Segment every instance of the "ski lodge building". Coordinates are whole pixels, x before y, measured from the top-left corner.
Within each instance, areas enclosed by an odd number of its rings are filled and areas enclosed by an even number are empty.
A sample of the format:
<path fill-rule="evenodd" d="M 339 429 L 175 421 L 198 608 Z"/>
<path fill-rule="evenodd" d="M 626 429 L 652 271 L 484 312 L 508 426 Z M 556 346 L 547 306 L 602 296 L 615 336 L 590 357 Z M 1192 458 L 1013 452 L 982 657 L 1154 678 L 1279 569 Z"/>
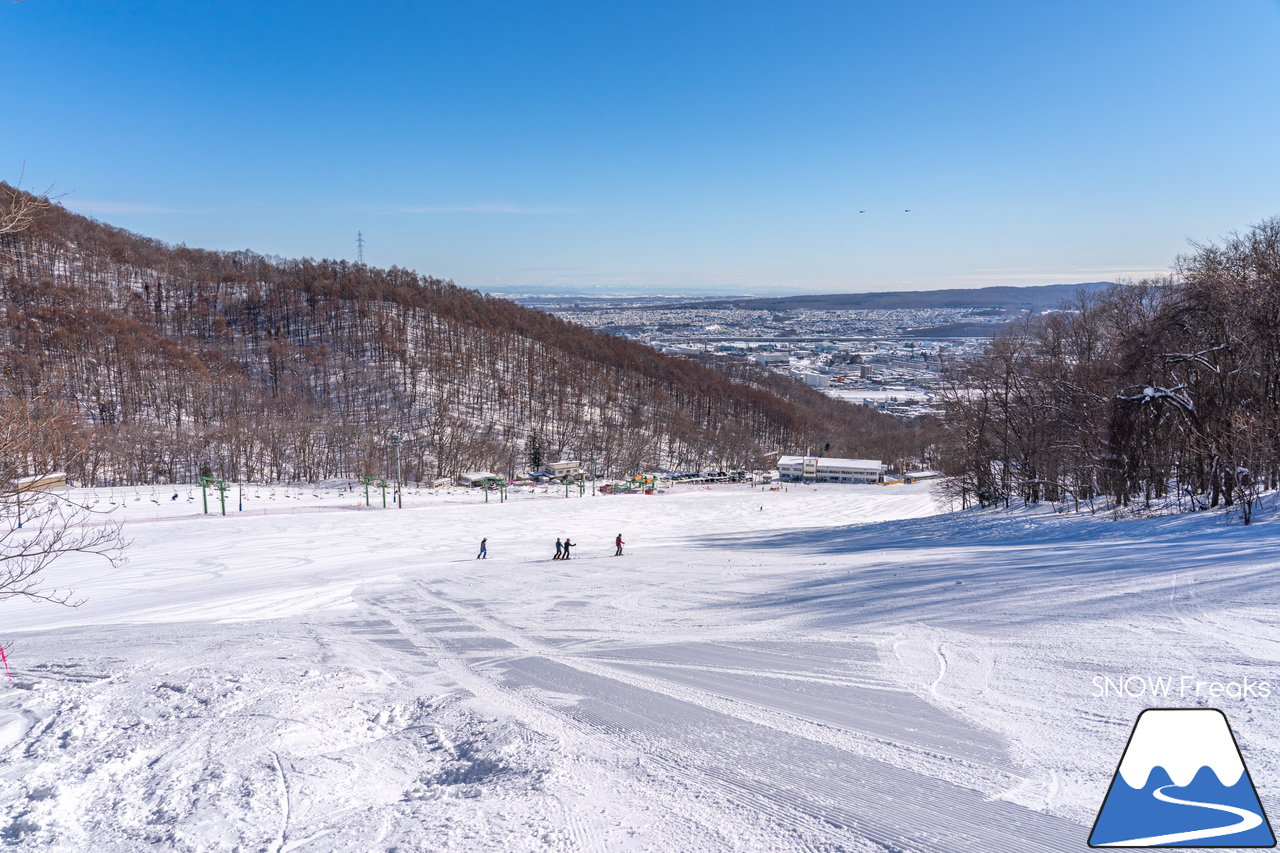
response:
<path fill-rule="evenodd" d="M 549 463 L 544 467 L 544 471 L 553 478 L 577 478 L 582 476 L 583 472 L 583 467 L 581 461 L 575 460 L 565 460 Z"/>
<path fill-rule="evenodd" d="M 781 481 L 790 482 L 859 483 L 875 483 L 880 481 L 884 465 L 878 460 L 799 456 L 780 456 L 777 467 Z"/>

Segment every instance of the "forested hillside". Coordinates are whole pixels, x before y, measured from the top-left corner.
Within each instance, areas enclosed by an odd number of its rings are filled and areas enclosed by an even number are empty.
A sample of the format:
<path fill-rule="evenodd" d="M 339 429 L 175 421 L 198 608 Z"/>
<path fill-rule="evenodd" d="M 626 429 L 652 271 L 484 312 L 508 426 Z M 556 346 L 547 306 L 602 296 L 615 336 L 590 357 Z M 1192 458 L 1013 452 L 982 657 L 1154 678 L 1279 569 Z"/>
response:
<path fill-rule="evenodd" d="M 984 356 L 971 362 L 968 382 L 950 400 L 948 465 L 954 487 L 965 502 L 1062 501 L 1075 507 L 1100 495 L 1122 506 L 1172 506 L 1190 510 L 1223 504 L 1240 506 L 1247 523 L 1259 492 L 1280 487 L 1280 219 L 1272 219 L 1178 260 L 1172 277 L 1080 295 L 1061 310 L 1018 323 L 996 336 Z"/>
<path fill-rule="evenodd" d="M 890 459 L 919 452 L 920 430 L 873 411 L 831 400 L 790 380 L 740 365 L 731 374 L 576 325 L 401 268 L 378 269 L 342 261 L 288 260 L 247 251 L 221 252 L 175 247 L 82 217 L 55 205 L 42 209 L 22 232 L 0 234 L 0 279 L 6 316 L 0 339 L 0 397 L 62 407 L 66 422 L 91 430 L 91 450 L 76 461 L 71 474 L 84 482 L 156 482 L 191 480 L 206 462 L 217 473 L 243 480 L 310 480 L 390 471 L 389 433 L 410 433 L 401 455 L 406 480 L 415 481 L 481 467 L 507 473 L 522 467 L 525 441 L 536 430 L 549 458 L 563 454 L 595 460 L 602 471 L 617 474 L 658 467 L 763 465 L 773 454 L 806 449 Z M 0 205 L 19 192 L 0 184 Z"/>

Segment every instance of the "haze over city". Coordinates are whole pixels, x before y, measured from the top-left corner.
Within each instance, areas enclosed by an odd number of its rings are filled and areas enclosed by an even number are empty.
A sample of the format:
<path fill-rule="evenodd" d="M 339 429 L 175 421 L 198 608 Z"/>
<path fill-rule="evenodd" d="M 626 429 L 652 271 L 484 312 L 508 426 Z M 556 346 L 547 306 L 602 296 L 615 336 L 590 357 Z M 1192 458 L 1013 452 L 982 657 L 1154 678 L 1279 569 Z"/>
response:
<path fill-rule="evenodd" d="M 1164 273 L 1177 253 L 1273 214 L 1280 176 L 1272 148 L 1280 126 L 1276 87 L 1280 5 L 1269 0 L 1047 4 L 697 3 L 614 4 L 235 2 L 85 4 L 68 0 L 27 0 L 0 8 L 10 66 L 28 82 L 7 88 L 14 131 L 0 137 L 0 178 L 40 193 L 50 186 L 68 208 L 174 244 L 356 260 L 356 232 L 363 232 L 368 264 L 409 267 L 471 287 L 503 293 L 817 293 L 1134 279 Z"/>

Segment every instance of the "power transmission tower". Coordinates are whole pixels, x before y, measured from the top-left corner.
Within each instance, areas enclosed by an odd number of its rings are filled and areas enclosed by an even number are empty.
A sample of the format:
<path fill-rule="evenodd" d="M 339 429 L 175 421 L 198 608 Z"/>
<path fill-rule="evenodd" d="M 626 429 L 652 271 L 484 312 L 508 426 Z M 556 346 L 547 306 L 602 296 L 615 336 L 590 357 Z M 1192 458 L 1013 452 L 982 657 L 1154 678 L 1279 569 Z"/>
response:
<path fill-rule="evenodd" d="M 363 236 L 362 231 L 358 231 L 356 243 L 357 247 L 357 260 L 359 264 L 364 265 L 364 246 L 365 242 Z"/>

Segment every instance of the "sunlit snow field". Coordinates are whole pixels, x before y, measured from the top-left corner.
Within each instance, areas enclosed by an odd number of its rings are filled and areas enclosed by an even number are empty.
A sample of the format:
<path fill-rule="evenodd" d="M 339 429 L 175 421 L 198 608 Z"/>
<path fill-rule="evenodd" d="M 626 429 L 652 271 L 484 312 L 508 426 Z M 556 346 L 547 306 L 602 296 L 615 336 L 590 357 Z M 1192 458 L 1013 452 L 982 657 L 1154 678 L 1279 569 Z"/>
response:
<path fill-rule="evenodd" d="M 799 850 L 1012 851 L 1081 850 L 1138 711 L 1147 706 L 1220 706 L 1230 719 L 1265 807 L 1280 781 L 1280 613 L 1276 606 L 1280 534 L 1267 517 L 1249 528 L 1220 514 L 1129 521 L 1023 513 L 941 514 L 930 486 L 678 487 L 672 494 L 564 497 L 562 491 L 518 491 L 504 504 L 469 491 L 411 494 L 406 509 L 362 509 L 363 495 L 305 490 L 299 498 L 246 493 L 245 513 L 199 516 L 200 492 L 114 492 L 131 546 L 122 568 L 79 557 L 57 563 L 48 580 L 87 599 L 78 609 L 10 601 L 0 605 L 0 642 L 6 643 L 14 682 L 0 686 L 0 841 L 21 850 Z M 1096 677 L 1133 675 L 1276 682 L 1268 698 L 1097 696 Z M 557 535 L 579 543 L 570 562 L 551 561 Z M 489 559 L 475 560 L 481 537 L 488 537 Z M 613 557 L 615 534 L 623 534 L 626 555 Z"/>

